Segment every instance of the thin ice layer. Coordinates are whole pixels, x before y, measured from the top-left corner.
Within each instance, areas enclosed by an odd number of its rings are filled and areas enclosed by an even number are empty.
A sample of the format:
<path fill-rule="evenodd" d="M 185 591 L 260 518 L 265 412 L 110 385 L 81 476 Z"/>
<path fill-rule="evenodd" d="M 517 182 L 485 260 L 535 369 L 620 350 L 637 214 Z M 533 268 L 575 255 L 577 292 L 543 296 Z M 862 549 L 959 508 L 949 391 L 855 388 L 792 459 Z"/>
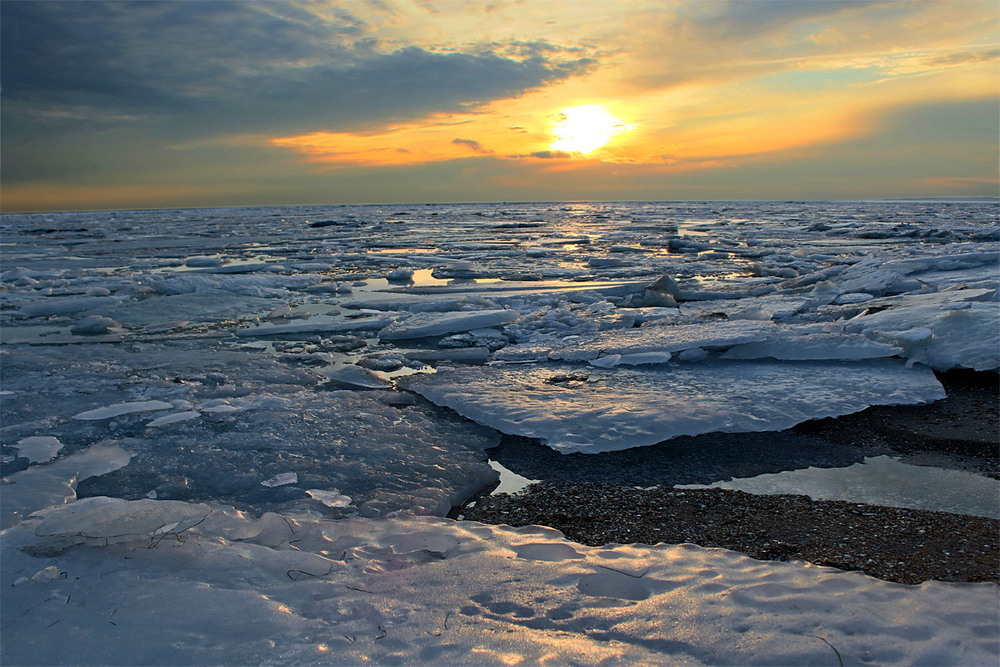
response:
<path fill-rule="evenodd" d="M 6 639 L 0 650 L 2 664 L 537 664 L 812 665 L 861 664 L 987 665 L 997 662 L 997 588 L 994 584 L 927 584 L 905 587 L 853 573 L 798 563 L 754 560 L 731 551 L 686 545 L 590 547 L 567 541 L 555 530 L 534 526 L 517 529 L 435 518 L 321 521 L 268 514 L 255 520 L 223 508 L 192 504 L 92 499 L 82 507 L 69 506 L 3 532 L 0 618 Z"/>
<path fill-rule="evenodd" d="M 862 363 L 719 361 L 692 366 L 676 365 L 655 369 L 627 368 L 603 369 L 556 364 L 449 369 L 432 376 L 416 376 L 400 379 L 400 384 L 472 420 L 506 433 L 536 438 L 562 452 L 602 452 L 652 444 L 679 436 L 715 432 L 747 432 L 781 430 L 806 420 L 850 414 L 876 404 L 918 404 L 944 398 L 945 392 L 929 368 L 905 368 L 901 362 L 881 360 Z"/>
<path fill-rule="evenodd" d="M 681 485 L 676 488 L 719 488 L 737 490 L 759 495 L 789 494 L 806 495 L 816 500 L 840 500 L 855 503 L 945 512 L 1000 519 L 1000 481 L 962 470 L 951 470 L 907 464 L 888 456 L 878 456 L 841 468 L 821 468 L 813 467 L 721 481 L 708 485 Z"/>

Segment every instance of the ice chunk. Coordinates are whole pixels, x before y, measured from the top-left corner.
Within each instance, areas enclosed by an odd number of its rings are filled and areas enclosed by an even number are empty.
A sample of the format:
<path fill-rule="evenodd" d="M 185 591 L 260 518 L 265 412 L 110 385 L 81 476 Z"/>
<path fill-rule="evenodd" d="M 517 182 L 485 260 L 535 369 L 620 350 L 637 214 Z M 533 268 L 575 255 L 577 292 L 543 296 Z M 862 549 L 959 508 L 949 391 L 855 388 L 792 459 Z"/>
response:
<path fill-rule="evenodd" d="M 30 581 L 41 584 L 48 583 L 64 575 L 66 573 L 61 572 L 57 566 L 48 566 L 33 575 L 30 579 Z"/>
<path fill-rule="evenodd" d="M 198 406 L 198 411 L 216 414 L 224 414 L 237 412 L 241 412 L 248 409 L 249 405 L 244 401 L 235 402 L 228 399 L 213 399 L 203 403 Z"/>
<path fill-rule="evenodd" d="M 125 403 L 120 403 L 79 413 L 72 418 L 78 420 L 99 420 L 108 419 L 128 414 L 173 409 L 173 405 L 164 401 L 154 400 Z"/>
<path fill-rule="evenodd" d="M 193 256 L 186 258 L 185 263 L 186 266 L 194 268 L 220 267 L 224 264 L 224 260 L 220 257 L 204 256 Z"/>
<path fill-rule="evenodd" d="M 195 411 L 187 411 L 168 415 L 167 415 L 154 419 L 147 423 L 147 427 L 160 427 L 193 419 L 195 419 L 201 416 L 199 412 Z"/>
<path fill-rule="evenodd" d="M 340 508 L 349 506 L 351 503 L 351 498 L 341 494 L 337 489 L 329 490 L 310 489 L 305 492 L 312 498 L 331 508 Z"/>
<path fill-rule="evenodd" d="M 520 316 L 514 310 L 482 310 L 480 311 L 467 311 L 428 313 L 417 313 L 408 318 L 389 325 L 379 332 L 379 338 L 383 340 L 403 340 L 437 336 L 497 326 L 512 322 Z"/>
<path fill-rule="evenodd" d="M 670 352 L 646 352 L 642 353 L 636 353 L 620 355 L 619 364 L 628 365 L 637 365 L 660 364 L 668 362 L 672 356 Z"/>
<path fill-rule="evenodd" d="M 678 356 L 678 360 L 685 362 L 698 362 L 703 361 L 708 358 L 708 353 L 703 349 L 699 347 L 695 347 L 681 351 Z"/>
<path fill-rule="evenodd" d="M 747 343 L 732 347 L 721 356 L 726 359 L 756 359 L 769 358 L 785 360 L 854 360 L 890 357 L 903 353 L 902 348 L 889 344 L 871 340 L 864 336 L 858 335 L 830 333 L 813 333 L 797 334 L 793 329 L 777 333 L 766 341 Z"/>
<path fill-rule="evenodd" d="M 20 307 L 20 314 L 26 317 L 47 317 L 57 315 L 69 315 L 84 311 L 110 306 L 118 303 L 121 299 L 117 297 L 110 296 L 106 297 L 56 297 L 42 298 Z"/>
<path fill-rule="evenodd" d="M 291 335 L 326 333 L 350 333 L 358 331 L 372 331 L 381 329 L 395 320 L 390 317 L 360 317 L 355 319 L 331 320 L 318 320 L 307 323 L 293 324 L 271 325 L 241 329 L 236 331 L 235 335 L 239 337 L 287 337 Z"/>
<path fill-rule="evenodd" d="M 678 436 L 714 432 L 753 432 L 785 429 L 804 420 L 848 414 L 876 404 L 908 404 L 928 402 L 945 397 L 943 389 L 929 368 L 904 369 L 902 363 L 887 360 L 863 363 L 779 362 L 716 362 L 690 366 L 672 366 L 665 370 L 643 370 L 622 368 L 589 370 L 587 383 L 563 382 L 558 378 L 572 376 L 572 365 L 469 367 L 443 370 L 434 376 L 411 376 L 398 380 L 400 386 L 418 392 L 436 404 L 450 407 L 463 416 L 506 433 L 537 438 L 561 452 L 601 452 L 653 444 Z"/>
<path fill-rule="evenodd" d="M 77 537 L 104 540 L 112 538 L 123 540 L 152 537 L 158 535 L 179 533 L 189 529 L 207 517 L 212 511 L 209 505 L 147 499 L 130 501 L 98 496 L 82 499 L 65 507 L 50 509 L 38 513 L 43 519 L 34 532 L 39 536 Z"/>
<path fill-rule="evenodd" d="M 415 271 L 411 268 L 399 268 L 389 272 L 387 275 L 387 280 L 393 282 L 411 282 Z"/>
<path fill-rule="evenodd" d="M 590 359 L 589 358 L 588 363 L 593 366 L 601 368 L 611 368 L 618 365 L 622 359 L 622 355 L 618 354 L 612 354 Z"/>
<path fill-rule="evenodd" d="M 1000 303 L 960 301 L 969 304 L 967 308 L 942 310 L 941 306 L 955 302 L 939 298 L 908 306 L 909 300 L 901 300 L 899 306 L 855 318 L 845 327 L 848 331 L 877 336 L 902 346 L 906 351 L 906 356 L 913 361 L 925 363 L 938 370 L 962 367 L 977 370 L 992 370 L 1000 368 L 1000 342 L 997 337 L 1000 330 Z"/>
<path fill-rule="evenodd" d="M 96 315 L 92 315 L 82 319 L 72 326 L 70 330 L 72 334 L 79 335 L 99 335 L 108 333 L 111 330 L 121 328 L 121 324 L 113 319 Z"/>
<path fill-rule="evenodd" d="M 366 368 L 356 365 L 348 365 L 336 369 L 327 373 L 327 377 L 339 383 L 356 387 L 370 389 L 383 389 L 391 387 L 391 384 Z"/>
<path fill-rule="evenodd" d="M 875 297 L 871 294 L 865 293 L 848 293 L 840 295 L 836 298 L 835 303 L 840 304 L 854 304 L 872 300 Z"/>
<path fill-rule="evenodd" d="M 281 473 L 261 482 L 262 485 L 268 487 L 275 487 L 298 483 L 298 475 L 294 472 L 284 472 L 286 473 Z"/>
<path fill-rule="evenodd" d="M 33 436 L 20 440 L 16 445 L 19 457 L 27 458 L 32 463 L 46 462 L 55 457 L 58 452 L 62 449 L 63 445 L 57 438 L 50 436 Z"/>

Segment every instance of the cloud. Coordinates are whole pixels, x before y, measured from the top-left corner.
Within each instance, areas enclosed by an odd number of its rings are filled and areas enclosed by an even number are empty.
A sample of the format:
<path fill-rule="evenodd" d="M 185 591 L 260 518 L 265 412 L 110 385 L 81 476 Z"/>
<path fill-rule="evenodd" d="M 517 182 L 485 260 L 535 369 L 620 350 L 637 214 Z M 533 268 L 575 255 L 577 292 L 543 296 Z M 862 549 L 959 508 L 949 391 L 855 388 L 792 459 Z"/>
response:
<path fill-rule="evenodd" d="M 729 0 L 723 3 L 697 3 L 695 21 L 703 29 L 730 40 L 746 40 L 783 29 L 791 24 L 824 18 L 848 9 L 852 10 L 871 5 L 881 4 L 882 0 Z"/>
<path fill-rule="evenodd" d="M 457 138 L 452 140 L 451 144 L 463 145 L 468 147 L 475 152 L 481 154 L 492 154 L 495 152 L 488 149 L 484 149 L 478 141 L 466 139 Z"/>
<path fill-rule="evenodd" d="M 142 118 L 150 128 L 189 135 L 267 131 L 279 133 L 351 129 L 426 116 L 431 113 L 466 110 L 495 99 L 514 97 L 532 89 L 586 72 L 594 63 L 586 57 L 548 57 L 537 44 L 512 54 L 483 52 L 437 52 L 413 46 L 385 50 L 370 34 L 363 21 L 346 12 L 329 9 L 323 17 L 307 10 L 313 6 L 267 2 L 26 2 L 6 0 L 0 5 L 2 29 L 3 88 L 5 116 L 39 120 L 42 109 L 50 126 L 71 108 L 75 123 L 97 121 L 110 115 Z"/>
<path fill-rule="evenodd" d="M 288 136 L 320 132 L 367 132 L 440 114 L 468 112 L 497 99 L 514 98 L 545 85 L 583 74 L 594 66 L 591 59 L 554 50 L 550 58 L 541 47 L 491 53 L 477 46 L 474 52 L 438 51 L 413 46 L 388 47 L 373 37 L 374 28 L 342 8 L 314 3 L 221 1 L 177 2 L 32 2 L 0 1 L 0 88 L 2 92 L 0 119 L 4 147 L 3 174 L 4 183 L 110 172 L 126 164 L 138 165 L 169 147 L 242 135 Z"/>
<path fill-rule="evenodd" d="M 996 60 L 1000 58 L 1000 49 L 991 49 L 989 50 L 977 52 L 973 51 L 967 51 L 949 54 L 929 59 L 925 64 L 930 67 L 943 66 L 953 66 L 977 64 Z"/>
<path fill-rule="evenodd" d="M 544 151 L 537 151 L 525 154 L 517 154 L 505 155 L 502 157 L 509 159 L 522 159 L 527 158 L 546 159 L 570 159 L 574 157 L 572 153 L 564 151 L 558 151 L 546 150 Z"/>

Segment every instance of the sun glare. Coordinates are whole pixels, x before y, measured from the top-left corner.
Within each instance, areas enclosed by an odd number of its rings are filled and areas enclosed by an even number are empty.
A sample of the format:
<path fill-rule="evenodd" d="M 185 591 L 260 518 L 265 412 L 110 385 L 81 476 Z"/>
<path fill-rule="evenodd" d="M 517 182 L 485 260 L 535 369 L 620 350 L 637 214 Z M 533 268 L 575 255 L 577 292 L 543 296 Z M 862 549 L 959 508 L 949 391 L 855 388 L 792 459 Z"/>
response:
<path fill-rule="evenodd" d="M 552 150 L 583 153 L 587 154 L 607 144 L 613 136 L 632 127 L 611 115 L 605 108 L 599 105 L 583 105 L 560 110 L 560 119 L 555 124 L 552 132 L 554 140 L 551 146 Z"/>

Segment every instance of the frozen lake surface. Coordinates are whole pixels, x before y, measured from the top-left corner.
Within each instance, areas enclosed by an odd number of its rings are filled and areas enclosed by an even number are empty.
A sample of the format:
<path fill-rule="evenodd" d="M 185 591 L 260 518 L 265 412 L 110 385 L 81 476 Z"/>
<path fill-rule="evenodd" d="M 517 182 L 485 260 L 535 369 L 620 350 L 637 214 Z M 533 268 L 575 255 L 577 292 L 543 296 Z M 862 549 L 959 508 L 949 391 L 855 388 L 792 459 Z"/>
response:
<path fill-rule="evenodd" d="M 926 404 L 946 395 L 933 371 L 1000 368 L 1000 232 L 996 202 L 886 202 L 878 203 L 674 203 L 352 206 L 4 215 L 0 254 L 1 394 L 4 664 L 72 663 L 445 662 L 640 660 L 684 664 L 751 662 L 830 664 L 834 644 L 850 662 L 980 663 L 997 660 L 996 587 L 932 584 L 904 587 L 800 564 L 765 563 L 691 546 L 589 548 L 566 542 L 550 531 L 512 530 L 438 518 L 509 471 L 488 459 L 503 435 L 532 437 L 560 452 L 613 452 L 706 433 L 765 433 L 878 405 Z M 907 465 L 881 474 L 847 459 L 824 484 L 791 457 L 786 478 L 739 482 L 732 473 L 698 481 L 774 493 L 818 488 L 860 502 L 905 502 L 932 509 L 991 516 L 996 480 Z M 977 499 L 971 505 L 951 492 L 971 478 Z M 72 648 L 49 640 L 69 633 L 81 638 Z M 231 616 L 251 619 L 236 635 Z M 824 626 L 831 613 L 852 620 Z"/>

